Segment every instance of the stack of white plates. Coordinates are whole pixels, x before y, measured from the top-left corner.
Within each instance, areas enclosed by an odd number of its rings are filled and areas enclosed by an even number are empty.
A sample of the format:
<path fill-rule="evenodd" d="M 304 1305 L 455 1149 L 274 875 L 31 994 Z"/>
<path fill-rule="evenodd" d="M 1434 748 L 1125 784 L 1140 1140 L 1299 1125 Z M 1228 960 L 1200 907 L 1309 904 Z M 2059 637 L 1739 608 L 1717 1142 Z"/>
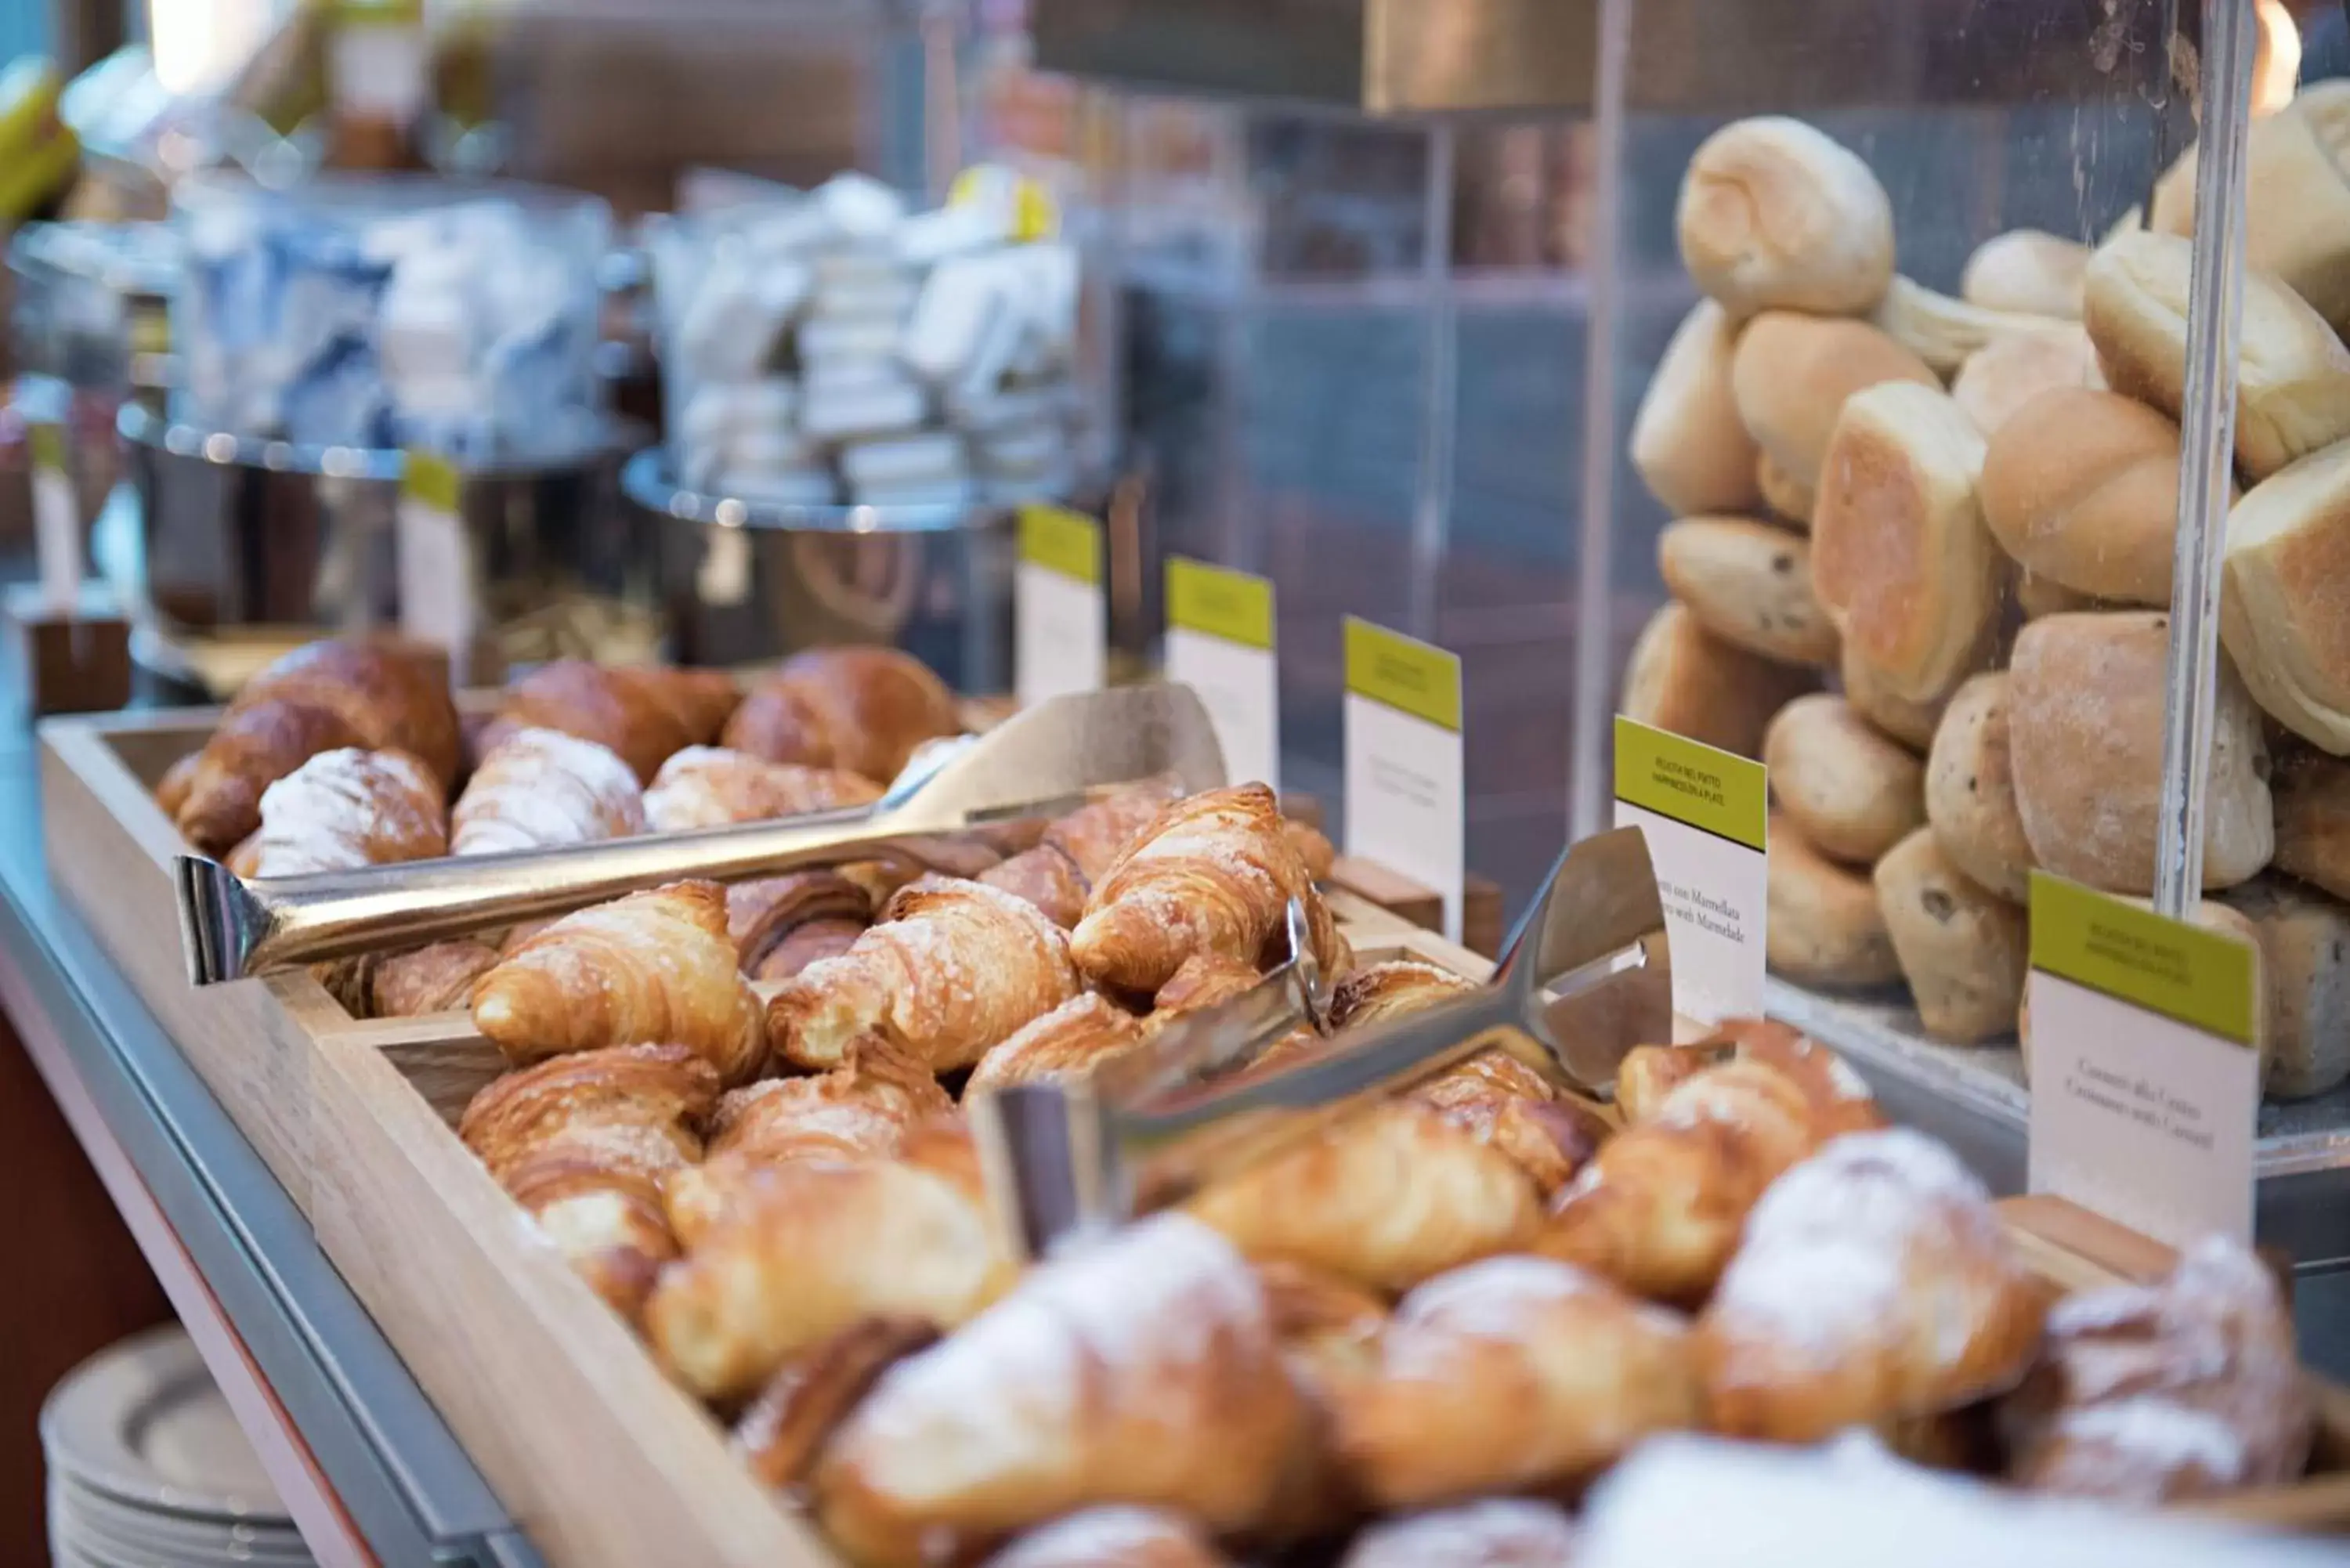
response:
<path fill-rule="evenodd" d="M 41 1430 L 48 1475 L 48 1521 L 53 1561 L 61 1568 L 300 1568 L 313 1562 L 244 1433 L 186 1334 L 174 1324 L 120 1342 L 81 1365 L 53 1389 L 42 1411 Z"/>

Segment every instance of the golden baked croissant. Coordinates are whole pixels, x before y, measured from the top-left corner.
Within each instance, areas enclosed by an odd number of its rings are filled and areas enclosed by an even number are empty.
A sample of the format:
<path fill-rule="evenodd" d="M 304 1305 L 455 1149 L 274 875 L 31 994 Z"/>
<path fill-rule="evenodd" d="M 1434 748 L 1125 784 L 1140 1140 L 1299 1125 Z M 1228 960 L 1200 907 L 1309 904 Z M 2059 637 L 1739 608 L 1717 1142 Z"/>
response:
<path fill-rule="evenodd" d="M 1578 1535 L 1573 1521 L 1558 1504 L 1535 1500 L 1492 1498 L 1383 1521 L 1367 1528 L 1351 1544 L 1338 1568 L 1571 1568 Z"/>
<path fill-rule="evenodd" d="M 1711 1427 L 1726 1435 L 1810 1443 L 1848 1427 L 1939 1413 L 2011 1387 L 2025 1370 L 2038 1344 L 2045 1302 L 2006 1235 L 1984 1189 L 1946 1147 L 1911 1130 L 1895 1129 L 1842 1137 L 1774 1182 L 1750 1216 L 1742 1242 L 1700 1320 L 1697 1340 Z"/>
<path fill-rule="evenodd" d="M 870 922 L 874 906 L 864 888 L 833 870 L 808 870 L 732 884 L 726 891 L 729 934 L 739 954 L 743 971 L 754 979 L 786 980 L 816 960 L 846 950 Z"/>
<path fill-rule="evenodd" d="M 498 964 L 502 956 L 498 947 L 473 939 L 456 939 L 380 959 L 370 970 L 369 1009 L 373 1016 L 384 1018 L 421 1016 L 442 1012 L 469 1010 L 477 981 Z"/>
<path fill-rule="evenodd" d="M 1474 983 L 1449 971 L 1418 960 L 1390 960 L 1366 966 L 1339 978 L 1333 987 L 1328 1019 L 1333 1031 L 1358 1028 L 1418 1011 L 1453 995 L 1474 989 Z"/>
<path fill-rule="evenodd" d="M 536 727 L 554 730 L 603 745 L 626 761 L 640 783 L 650 783 L 662 762 L 680 750 L 715 740 L 740 696 L 732 680 L 722 672 L 653 667 L 608 667 L 566 658 L 541 666 L 505 690 L 495 718 L 479 738 L 485 756 L 515 730 Z"/>
<path fill-rule="evenodd" d="M 723 745 L 775 762 L 845 769 L 882 783 L 895 778 L 921 742 L 958 733 L 962 727 L 952 694 L 920 661 L 893 649 L 870 646 L 844 646 L 803 651 L 755 683 L 724 730 Z"/>
<path fill-rule="evenodd" d="M 676 1246 L 663 1218 L 658 1186 L 662 1176 L 700 1158 L 701 1146 L 693 1129 L 718 1096 L 717 1075 L 694 1054 L 673 1045 L 629 1045 L 560 1057 L 495 1079 L 475 1095 L 460 1121 L 459 1134 L 497 1180 L 538 1223 L 592 1288 L 625 1316 L 634 1319 L 660 1264 L 676 1256 Z"/>
<path fill-rule="evenodd" d="M 454 783 L 460 760 L 458 720 L 444 680 L 411 652 L 377 642 L 323 641 L 303 646 L 277 659 L 245 684 L 185 774 L 167 781 L 179 799 L 174 816 L 180 829 L 197 847 L 217 855 L 257 828 L 263 792 L 319 753 L 346 748 L 402 751 L 414 757 L 443 793 Z"/>
<path fill-rule="evenodd" d="M 2189 1249 L 2169 1277 L 2150 1283 L 2116 1285 L 2072 1295 L 2050 1310 L 2037 1363 L 2000 1412 L 2011 1456 L 2011 1478 L 2033 1490 L 2141 1504 L 2170 1502 L 2300 1480 L 2309 1461 L 2314 1405 L 2297 1357 L 2293 1318 L 2266 1267 L 2241 1246 L 2214 1236 Z"/>
<path fill-rule="evenodd" d="M 152 798 L 164 815 L 176 821 L 193 785 L 194 778 L 202 764 L 201 752 L 192 752 L 183 755 L 172 763 L 155 785 Z"/>
<path fill-rule="evenodd" d="M 647 1334 L 665 1363 L 686 1386 L 705 1398 L 723 1400 L 753 1392 L 789 1358 L 862 1319 L 905 1316 L 947 1329 L 968 1320 L 1011 1284 L 1015 1267 L 999 1248 L 979 1189 L 974 1160 L 959 1128 L 924 1129 L 908 1138 L 895 1160 L 791 1160 L 767 1168 L 743 1195 L 743 1202 L 697 1240 L 683 1262 L 665 1272 L 646 1307 Z"/>
<path fill-rule="evenodd" d="M 644 832 L 647 823 L 644 794 L 629 765 L 606 746 L 554 730 L 532 728 L 512 730 L 485 755 L 455 804 L 452 815 L 451 853 L 460 856 L 507 853 L 607 840 Z"/>
<path fill-rule="evenodd" d="M 270 785 L 261 797 L 261 817 L 251 852 L 251 875 L 260 877 L 285 877 L 435 857 L 445 854 L 444 801 L 441 786 L 421 763 L 402 752 L 341 749 L 317 753 Z"/>
<path fill-rule="evenodd" d="M 1138 1047 L 1145 1038 L 1141 1021 L 1097 993 L 1085 992 L 1032 1021 L 983 1054 L 966 1083 L 965 1095 L 1020 1084 L 1083 1075 L 1101 1063 Z"/>
<path fill-rule="evenodd" d="M 1176 1509 L 1219 1533 L 1246 1531 L 1272 1502 L 1284 1459 L 1302 1434 L 1305 1411 L 1281 1365 L 1260 1288 L 1247 1264 L 1215 1233 L 1180 1215 L 1161 1215 L 1033 1271 L 1015 1291 L 945 1342 L 893 1367 L 837 1436 L 816 1474 L 817 1513 L 829 1537 L 859 1568 L 920 1568 L 954 1544 L 972 1550 L 1090 1505 L 1115 1502 Z"/>
<path fill-rule="evenodd" d="M 1217 1005 L 1248 991 L 1263 978 L 1257 965 L 1211 953 L 1200 953 L 1185 961 L 1155 995 L 1153 1018 L 1164 1022 L 1189 1012 Z"/>
<path fill-rule="evenodd" d="M 681 1241 L 688 1246 L 749 1201 L 762 1179 L 758 1172 L 794 1159 L 852 1160 L 896 1156 L 916 1126 L 953 1113 L 953 1102 L 925 1068 L 883 1041 L 870 1040 L 854 1044 L 841 1068 L 812 1076 L 764 1080 L 726 1093 L 711 1117 L 707 1157 L 701 1165 L 672 1174 L 666 1186 L 667 1216 Z"/>
<path fill-rule="evenodd" d="M 1320 882 L 1328 877 L 1335 867 L 1336 850 L 1330 840 L 1315 826 L 1285 816 L 1283 825 L 1285 833 L 1311 880 Z"/>
<path fill-rule="evenodd" d="M 1540 1226 L 1541 1208 L 1533 1182 L 1517 1164 L 1426 1106 L 1406 1100 L 1382 1104 L 1200 1193 L 1189 1208 L 1254 1259 L 1284 1259 L 1318 1268 L 1374 1290 L 1398 1292 L 1472 1260 L 1523 1247 Z"/>
<path fill-rule="evenodd" d="M 827 1441 L 891 1365 L 937 1342 L 936 1326 L 920 1319 L 877 1317 L 862 1320 L 785 1361 L 733 1428 L 733 1445 L 755 1477 L 772 1490 L 792 1490 L 802 1485 Z"/>
<path fill-rule="evenodd" d="M 987 1560 L 983 1568 L 1230 1568 L 1229 1560 L 1212 1547 L 1192 1521 L 1168 1511 L 1121 1506 L 1106 1506 L 1085 1510 L 1024 1536 Z"/>
<path fill-rule="evenodd" d="M 674 832 L 767 820 L 868 804 L 880 797 L 881 787 L 859 774 L 840 770 L 775 763 L 745 753 L 708 746 L 691 746 L 675 753 L 663 763 L 644 796 L 647 819 L 655 831 Z"/>
<path fill-rule="evenodd" d="M 620 1044 L 663 1042 L 686 1045 L 709 1061 L 729 1085 L 755 1075 L 767 1054 L 759 1000 L 738 971 L 734 949 L 726 933 L 724 895 L 717 885 L 693 880 L 640 892 L 558 919 L 519 943 L 477 983 L 472 1009 L 475 1026 L 515 1063 Z"/>
<path fill-rule="evenodd" d="M 768 1003 L 767 1023 L 777 1054 L 801 1068 L 820 1069 L 836 1064 L 854 1040 L 873 1033 L 908 1048 L 937 1072 L 969 1064 L 1024 1023 L 1074 996 L 1079 986 L 1064 934 L 1032 906 L 1013 896 L 974 882 L 925 877 L 893 895 L 879 923 L 868 929 L 839 957 L 817 961 L 784 984 Z"/>
<path fill-rule="evenodd" d="M 1553 1260 L 1511 1255 L 1482 1261 L 1430 1281 L 1406 1295 L 1380 1336 L 1377 1369 L 1364 1378 L 1339 1380 L 1330 1390 L 1343 1458 L 1364 1495 L 1386 1509 L 1419 1507 L 1498 1492 L 1555 1488 L 1584 1480 L 1655 1432 L 1697 1426 L 1701 1408 L 1691 1336 L 1679 1315 L 1625 1295 L 1605 1281 Z"/>
<path fill-rule="evenodd" d="M 1312 920 L 1315 955 L 1329 974 L 1345 969 L 1345 943 L 1283 826 L 1272 791 L 1259 784 L 1200 794 L 1168 805 L 1140 832 L 1115 868 L 1094 887 L 1085 917 L 1071 936 L 1071 950 L 1081 971 L 1101 984 L 1149 994 L 1163 987 L 1185 961 L 1203 952 L 1241 963 L 1261 963 L 1269 946 L 1280 940 L 1287 900 L 1302 897 Z"/>
<path fill-rule="evenodd" d="M 1083 915 L 1093 885 L 1108 873 L 1134 838 L 1180 790 L 1172 778 L 1150 780 L 1119 789 L 1049 825 L 1035 846 L 980 874 L 978 879 L 1027 899 L 1064 929 L 1073 928 Z"/>
<path fill-rule="evenodd" d="M 1668 1096 L 1683 1083 L 1705 1070 L 1733 1059 L 1735 1044 L 1719 1036 L 1684 1044 L 1645 1044 L 1634 1046 L 1618 1064 L 1614 1084 L 1616 1106 L 1627 1127 L 1652 1119 Z"/>

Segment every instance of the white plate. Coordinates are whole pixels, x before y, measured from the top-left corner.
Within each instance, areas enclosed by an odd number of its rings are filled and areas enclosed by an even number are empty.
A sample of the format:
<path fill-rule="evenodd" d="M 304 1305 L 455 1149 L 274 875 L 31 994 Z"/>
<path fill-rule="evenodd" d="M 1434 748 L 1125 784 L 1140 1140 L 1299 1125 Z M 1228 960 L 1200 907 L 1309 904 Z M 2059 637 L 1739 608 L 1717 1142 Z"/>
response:
<path fill-rule="evenodd" d="M 85 1553 L 130 1568 L 157 1564 L 161 1568 L 212 1568 L 233 1563 L 242 1568 L 306 1568 L 315 1561 L 296 1535 L 288 1532 L 255 1532 L 250 1526 L 216 1521 L 202 1523 L 167 1515 L 151 1514 L 53 1480 L 49 1499 L 52 1532 Z"/>
<path fill-rule="evenodd" d="M 155 1511 L 209 1520 L 249 1520 L 286 1527 L 288 1520 L 259 1460 L 184 1331 L 171 1324 L 120 1342 L 82 1364 L 52 1390 L 41 1412 L 40 1431 L 49 1467 L 83 1486 Z"/>

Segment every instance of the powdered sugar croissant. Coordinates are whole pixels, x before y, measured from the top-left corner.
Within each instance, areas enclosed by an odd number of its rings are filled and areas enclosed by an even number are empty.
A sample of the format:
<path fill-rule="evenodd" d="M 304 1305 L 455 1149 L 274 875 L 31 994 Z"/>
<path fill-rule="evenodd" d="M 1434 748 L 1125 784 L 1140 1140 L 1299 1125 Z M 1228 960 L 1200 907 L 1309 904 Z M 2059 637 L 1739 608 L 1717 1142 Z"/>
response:
<path fill-rule="evenodd" d="M 251 848 L 250 875 L 260 877 L 285 877 L 435 857 L 445 853 L 444 801 L 439 784 L 417 759 L 397 751 L 367 752 L 345 747 L 312 756 L 261 794 L 260 826 Z"/>
<path fill-rule="evenodd" d="M 484 757 L 456 803 L 452 818 L 452 853 L 461 856 L 509 853 L 606 840 L 643 832 L 647 824 L 642 790 L 627 763 L 606 746 L 552 730 L 527 728 L 510 731 Z"/>
<path fill-rule="evenodd" d="M 674 753 L 664 762 L 645 794 L 646 816 L 655 831 L 674 832 L 773 819 L 868 804 L 880 796 L 880 786 L 859 775 L 847 771 L 775 763 L 744 753 L 707 746 L 692 746 Z"/>

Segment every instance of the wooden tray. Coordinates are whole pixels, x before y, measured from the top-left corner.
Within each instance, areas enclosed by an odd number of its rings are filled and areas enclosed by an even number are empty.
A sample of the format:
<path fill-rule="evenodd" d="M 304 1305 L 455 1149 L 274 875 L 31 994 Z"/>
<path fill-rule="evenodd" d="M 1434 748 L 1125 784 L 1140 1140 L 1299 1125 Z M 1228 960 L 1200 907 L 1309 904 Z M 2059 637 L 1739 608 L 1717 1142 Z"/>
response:
<path fill-rule="evenodd" d="M 815 1532 L 756 1486 L 702 1407 L 665 1378 L 635 1336 L 588 1291 L 453 1135 L 453 1118 L 495 1060 L 460 1014 L 397 1021 L 355 1021 L 317 983 L 299 974 L 197 990 L 185 981 L 168 868 L 181 840 L 148 794 L 148 784 L 210 727 L 211 710 L 52 722 L 42 729 L 44 798 L 53 872 L 132 983 L 310 1218 L 320 1241 L 514 1515 L 557 1568 L 637 1568 L 655 1561 L 733 1568 L 839 1568 Z M 2004 1206 L 2036 1269 L 2062 1286 L 2076 1288 L 2163 1267 L 2161 1250 L 2064 1206 L 2027 1199 Z M 2216 1512 L 2301 1529 L 2350 1526 L 2350 1397 L 2326 1385 L 2319 1474 L 2295 1487 L 2231 1500 Z M 1481 977 L 1487 961 L 1357 896 L 1340 891 L 1333 899 L 1355 948 L 1367 961 L 1409 955 Z"/>

